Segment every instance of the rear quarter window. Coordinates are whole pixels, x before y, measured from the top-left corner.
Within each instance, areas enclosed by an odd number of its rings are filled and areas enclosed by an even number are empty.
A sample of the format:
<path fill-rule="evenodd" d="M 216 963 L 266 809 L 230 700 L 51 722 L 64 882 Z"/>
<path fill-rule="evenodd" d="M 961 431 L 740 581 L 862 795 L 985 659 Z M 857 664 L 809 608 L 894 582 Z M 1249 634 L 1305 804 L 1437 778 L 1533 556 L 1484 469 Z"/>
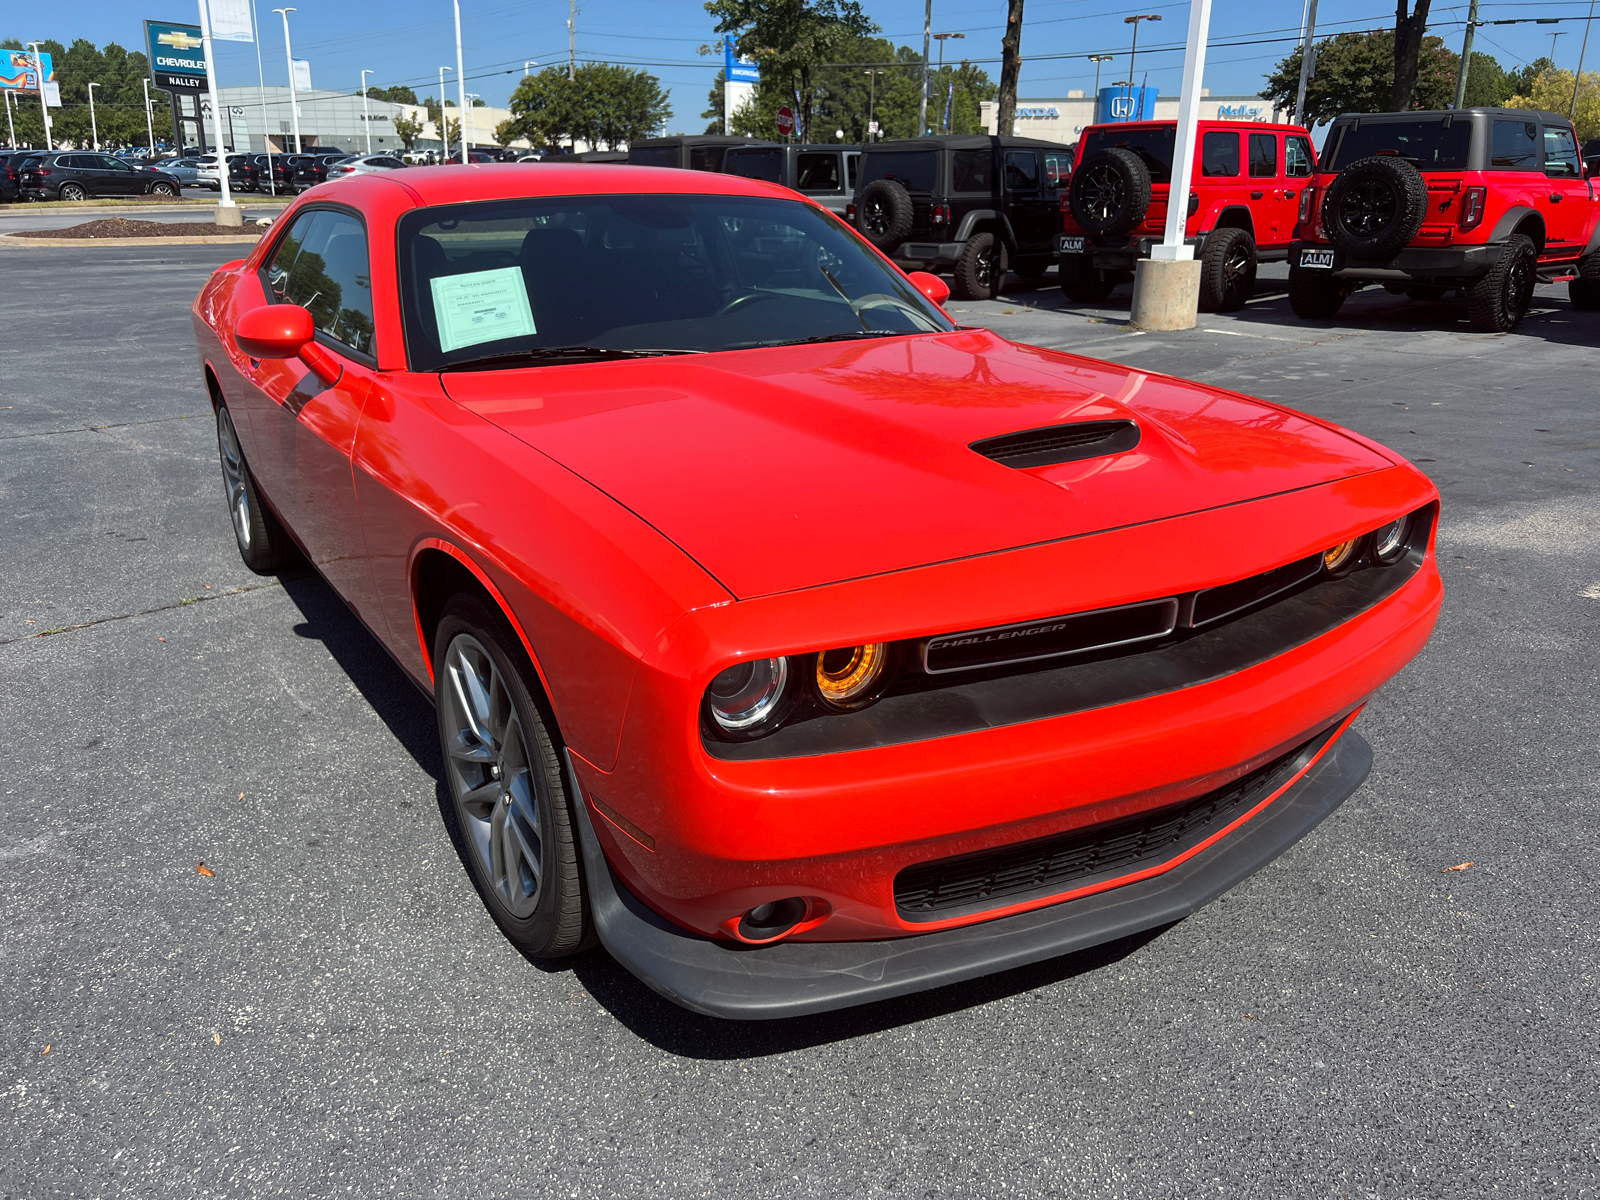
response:
<path fill-rule="evenodd" d="M 952 190 L 957 193 L 968 192 L 988 193 L 992 190 L 993 174 L 992 167 L 993 155 L 987 150 L 955 151 L 952 157 Z"/>
<path fill-rule="evenodd" d="M 781 184 L 783 169 L 783 150 L 776 148 L 769 149 L 749 150 L 737 149 L 729 151 L 725 163 L 725 172 L 733 175 Z"/>
<path fill-rule="evenodd" d="M 678 167 L 680 159 L 678 147 L 634 147 L 628 151 L 628 162 L 633 165 L 642 165 L 660 167 Z"/>
<path fill-rule="evenodd" d="M 937 178 L 937 153 L 930 151 L 867 152 L 864 156 L 862 171 L 862 185 L 881 179 L 895 179 L 912 192 L 933 193 Z"/>

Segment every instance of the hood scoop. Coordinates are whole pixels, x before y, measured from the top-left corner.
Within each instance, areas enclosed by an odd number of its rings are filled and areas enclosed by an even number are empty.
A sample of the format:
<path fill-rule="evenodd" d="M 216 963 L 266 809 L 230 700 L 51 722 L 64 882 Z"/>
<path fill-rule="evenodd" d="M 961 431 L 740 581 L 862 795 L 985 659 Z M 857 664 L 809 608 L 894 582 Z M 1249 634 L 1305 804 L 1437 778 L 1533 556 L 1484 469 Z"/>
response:
<path fill-rule="evenodd" d="M 1021 431 L 984 439 L 970 444 L 970 449 L 998 463 L 1016 469 L 1025 469 L 1067 463 L 1131 450 L 1139 444 L 1141 433 L 1138 424 L 1131 420 L 1085 421 Z"/>

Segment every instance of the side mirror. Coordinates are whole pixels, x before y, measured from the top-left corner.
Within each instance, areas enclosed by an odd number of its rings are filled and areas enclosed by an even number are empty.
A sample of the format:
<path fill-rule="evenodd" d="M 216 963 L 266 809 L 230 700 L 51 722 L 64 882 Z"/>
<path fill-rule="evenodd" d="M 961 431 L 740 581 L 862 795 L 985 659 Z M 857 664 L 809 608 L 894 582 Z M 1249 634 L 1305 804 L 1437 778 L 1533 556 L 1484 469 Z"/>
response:
<path fill-rule="evenodd" d="M 235 341 L 241 351 L 255 359 L 301 359 L 317 377 L 330 386 L 342 376 L 342 367 L 332 355 L 315 342 L 315 323 L 308 310 L 298 305 L 274 304 L 251 310 L 240 318 L 235 329 Z"/>
<path fill-rule="evenodd" d="M 949 286 L 937 275 L 921 271 L 908 272 L 908 278 L 916 289 L 930 301 L 941 308 L 951 295 Z"/>

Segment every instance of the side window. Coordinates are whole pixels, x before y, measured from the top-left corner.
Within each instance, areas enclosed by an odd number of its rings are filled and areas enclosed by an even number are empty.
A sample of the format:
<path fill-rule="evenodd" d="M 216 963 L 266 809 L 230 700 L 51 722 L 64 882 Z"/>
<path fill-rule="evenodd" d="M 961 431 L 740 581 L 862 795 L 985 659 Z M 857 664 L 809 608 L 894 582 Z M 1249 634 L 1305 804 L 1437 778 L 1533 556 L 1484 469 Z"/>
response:
<path fill-rule="evenodd" d="M 1047 152 L 1044 157 L 1045 167 L 1045 183 L 1051 190 L 1066 186 L 1070 177 L 1073 156 L 1069 153 L 1056 154 Z"/>
<path fill-rule="evenodd" d="M 846 154 L 848 179 L 848 188 L 853 193 L 857 187 L 861 154 L 852 152 Z"/>
<path fill-rule="evenodd" d="M 1575 138 L 1571 128 L 1563 126 L 1544 126 L 1543 131 L 1546 176 L 1562 178 L 1575 178 L 1583 176 Z"/>
<path fill-rule="evenodd" d="M 1249 174 L 1251 178 L 1276 178 L 1278 174 L 1278 140 L 1276 134 L 1261 134 L 1251 133 L 1249 137 Z"/>
<path fill-rule="evenodd" d="M 721 146 L 697 146 L 690 149 L 690 169 L 717 172 L 722 170 L 725 147 Z"/>
<path fill-rule="evenodd" d="M 1207 177 L 1232 177 L 1239 175 L 1239 134 L 1220 130 L 1204 133 L 1202 145 L 1202 176 Z"/>
<path fill-rule="evenodd" d="M 99 156 L 99 165 L 102 169 L 125 173 L 132 173 L 132 168 L 120 160 L 109 156 Z"/>
<path fill-rule="evenodd" d="M 317 331 L 361 354 L 373 352 L 373 311 L 366 234 L 361 222 L 348 214 L 318 209 L 298 218 L 266 267 L 268 287 L 274 302 L 299 304 L 311 311 Z"/>
<path fill-rule="evenodd" d="M 805 153 L 798 156 L 796 173 L 798 190 L 805 192 L 837 192 L 841 190 L 839 175 L 839 154 L 831 153 Z"/>
<path fill-rule="evenodd" d="M 1038 173 L 1037 156 L 1031 151 L 1008 151 L 1005 156 L 1007 190 L 1022 192 L 1035 191 L 1038 187 Z"/>
<path fill-rule="evenodd" d="M 1292 135 L 1286 138 L 1285 147 L 1285 174 L 1291 178 L 1303 178 L 1313 176 L 1315 169 L 1315 161 L 1310 140 L 1301 136 Z"/>
<path fill-rule="evenodd" d="M 727 173 L 737 176 L 756 179 L 774 183 L 782 183 L 783 149 L 732 149 L 727 153 L 724 168 Z"/>
<path fill-rule="evenodd" d="M 992 157 L 988 150 L 976 151 L 957 151 L 953 153 L 952 170 L 952 191 L 957 192 L 990 192 L 992 183 L 991 171 Z"/>
<path fill-rule="evenodd" d="M 1490 169 L 1497 170 L 1532 171 L 1539 169 L 1537 154 L 1537 127 L 1533 122 L 1497 119 L 1493 123 Z"/>

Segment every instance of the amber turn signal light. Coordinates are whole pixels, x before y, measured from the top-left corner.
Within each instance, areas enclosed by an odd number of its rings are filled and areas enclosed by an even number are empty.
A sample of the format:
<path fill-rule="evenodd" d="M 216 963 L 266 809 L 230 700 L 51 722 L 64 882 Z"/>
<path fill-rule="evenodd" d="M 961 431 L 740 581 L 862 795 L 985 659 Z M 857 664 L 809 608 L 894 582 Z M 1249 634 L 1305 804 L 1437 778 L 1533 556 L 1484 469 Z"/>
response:
<path fill-rule="evenodd" d="M 814 686 L 818 697 L 826 707 L 844 711 L 862 707 L 876 698 L 885 681 L 890 658 L 890 647 L 883 642 L 821 652 L 815 657 Z"/>
<path fill-rule="evenodd" d="M 1337 572 L 1350 564 L 1354 558 L 1358 542 L 1354 539 L 1331 547 L 1323 553 L 1324 568 L 1329 572 Z"/>

